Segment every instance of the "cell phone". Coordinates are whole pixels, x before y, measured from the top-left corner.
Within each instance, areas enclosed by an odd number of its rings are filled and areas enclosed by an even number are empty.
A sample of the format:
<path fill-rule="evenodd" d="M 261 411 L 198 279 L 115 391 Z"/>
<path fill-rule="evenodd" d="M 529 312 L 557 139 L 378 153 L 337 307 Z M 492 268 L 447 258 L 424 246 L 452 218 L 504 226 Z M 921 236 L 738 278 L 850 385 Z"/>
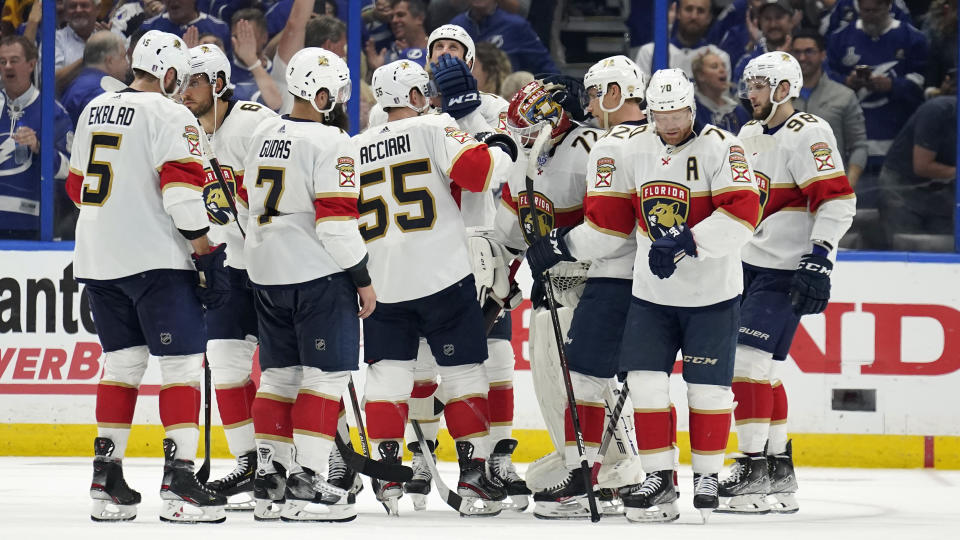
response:
<path fill-rule="evenodd" d="M 872 67 L 868 65 L 858 65 L 854 67 L 858 78 L 865 79 L 869 79 L 872 74 Z"/>

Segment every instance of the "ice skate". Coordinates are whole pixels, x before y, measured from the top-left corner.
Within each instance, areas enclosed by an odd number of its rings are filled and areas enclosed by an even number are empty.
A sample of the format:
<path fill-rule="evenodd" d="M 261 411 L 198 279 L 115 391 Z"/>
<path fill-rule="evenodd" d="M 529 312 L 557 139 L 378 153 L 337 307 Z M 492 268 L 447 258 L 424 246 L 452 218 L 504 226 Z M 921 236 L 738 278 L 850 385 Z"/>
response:
<path fill-rule="evenodd" d="M 254 450 L 237 457 L 237 464 L 233 471 L 222 478 L 207 483 L 207 488 L 227 498 L 227 504 L 225 508 L 228 511 L 254 511 L 255 504 L 253 490 L 257 456 Z"/>
<path fill-rule="evenodd" d="M 693 501 L 694 507 L 700 511 L 704 524 L 706 524 L 710 515 L 719 505 L 719 500 L 718 491 L 719 485 L 717 473 L 704 474 L 698 473 L 694 473 L 694 497 Z"/>
<path fill-rule="evenodd" d="M 364 487 L 362 480 L 357 472 L 350 468 L 343 459 L 338 449 L 334 447 L 331 452 L 328 461 L 328 471 L 327 482 L 335 487 L 346 490 L 355 495 L 362 491 Z"/>
<path fill-rule="evenodd" d="M 652 473 L 648 473 L 642 483 L 620 493 L 624 505 L 626 520 L 633 522 L 669 522 L 678 519 L 677 496 L 673 481 L 674 470 L 663 470 Z"/>
<path fill-rule="evenodd" d="M 115 447 L 113 441 L 108 438 L 97 437 L 94 444 L 95 450 L 94 471 L 90 489 L 90 495 L 93 500 L 91 515 L 92 521 L 127 521 L 135 519 L 137 514 L 137 506 L 141 500 L 140 494 L 127 485 L 123 476 L 122 465 L 120 459 L 111 457 Z"/>
<path fill-rule="evenodd" d="M 413 460 L 412 464 L 413 474 L 413 478 L 409 481 L 405 482 L 403 486 L 403 491 L 411 496 L 415 511 L 422 511 L 426 509 L 427 498 L 431 490 L 432 475 L 426 461 L 428 459 L 433 459 L 436 463 L 435 446 L 432 441 L 427 441 L 429 453 L 426 455 L 420 451 L 420 446 L 418 442 L 413 442 L 408 445 L 408 449 L 413 453 Z"/>
<path fill-rule="evenodd" d="M 186 523 L 220 523 L 226 520 L 225 512 L 226 498 L 210 490 L 199 483 L 194 474 L 192 461 L 174 458 L 176 445 L 172 439 L 164 439 L 163 444 L 165 456 L 164 473 L 160 494 L 163 504 L 160 514 L 161 521 Z"/>
<path fill-rule="evenodd" d="M 720 482 L 718 493 L 721 502 L 716 512 L 723 513 L 764 514 L 770 513 L 770 505 L 765 501 L 770 490 L 767 459 L 763 456 L 753 457 L 740 454 L 734 456 L 735 460 L 731 467 L 729 476 Z"/>
<path fill-rule="evenodd" d="M 587 488 L 581 471 L 577 469 L 567 472 L 567 477 L 560 483 L 546 490 L 535 493 L 533 497 L 535 505 L 533 512 L 537 518 L 555 520 L 589 519 L 591 517 L 587 497 Z"/>
<path fill-rule="evenodd" d="M 598 509 L 602 515 L 624 515 L 624 506 L 619 494 L 619 489 L 606 488 L 601 488 L 596 491 L 597 495 L 597 499 Z M 635 486 L 625 486 L 621 489 L 630 490 Z"/>
<path fill-rule="evenodd" d="M 517 473 L 512 461 L 512 455 L 518 444 L 515 439 L 501 439 L 496 445 L 490 456 L 489 465 L 491 479 L 502 484 L 510 501 L 503 503 L 503 509 L 522 512 L 529 506 L 529 497 L 532 493 L 524 481 Z"/>
<path fill-rule="evenodd" d="M 286 522 L 346 522 L 354 520 L 357 514 L 355 506 L 355 496 L 347 490 L 339 488 L 327 482 L 323 476 L 315 473 L 305 467 L 302 471 L 292 474 L 287 478 L 285 492 L 285 501 L 280 518 Z"/>
<path fill-rule="evenodd" d="M 771 511 L 777 513 L 795 513 L 800 509 L 795 496 L 798 487 L 792 459 L 792 441 L 788 441 L 785 452 L 781 454 L 766 456 L 767 460 L 770 490 L 767 500 L 770 506 Z"/>
<path fill-rule="evenodd" d="M 486 464 L 484 460 L 477 458 L 473 458 L 474 445 L 467 441 L 457 441 L 456 446 L 460 471 L 457 492 L 460 496 L 471 503 L 470 509 L 466 512 L 461 512 L 461 516 L 496 516 L 502 511 L 502 501 L 506 498 L 506 494 L 502 486 L 490 480 L 486 474 Z"/>
<path fill-rule="evenodd" d="M 373 479 L 372 484 L 375 491 L 377 500 L 381 502 L 387 511 L 388 515 L 395 516 L 399 516 L 399 505 L 398 500 L 403 494 L 402 484 L 399 482 L 388 482 Z M 400 444 L 395 441 L 382 441 L 378 447 L 382 462 L 397 464 L 401 464 L 400 449 Z"/>
<path fill-rule="evenodd" d="M 253 495 L 255 500 L 254 519 L 258 521 L 269 521 L 278 520 L 285 501 L 286 475 L 285 468 L 278 462 L 274 460 L 274 450 L 272 446 L 260 444 L 257 450 L 257 469 L 255 474 Z"/>

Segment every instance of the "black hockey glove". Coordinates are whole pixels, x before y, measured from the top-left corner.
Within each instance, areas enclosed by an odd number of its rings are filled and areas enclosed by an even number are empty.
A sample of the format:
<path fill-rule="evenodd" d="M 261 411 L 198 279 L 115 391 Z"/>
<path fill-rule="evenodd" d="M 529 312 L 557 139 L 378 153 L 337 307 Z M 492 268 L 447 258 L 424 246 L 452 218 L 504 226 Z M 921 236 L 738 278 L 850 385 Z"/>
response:
<path fill-rule="evenodd" d="M 462 118 L 476 109 L 480 106 L 480 96 L 475 78 L 468 67 L 463 61 L 448 54 L 442 54 L 436 63 L 431 64 L 435 82 L 442 97 L 442 111 L 449 114 L 456 119 Z"/>
<path fill-rule="evenodd" d="M 682 224 L 670 228 L 664 235 L 653 242 L 648 255 L 650 271 L 661 279 L 669 278 L 675 272 L 677 263 L 686 255 L 697 257 L 696 245 L 691 230 Z"/>
<path fill-rule="evenodd" d="M 518 147 L 516 142 L 508 135 L 502 133 L 486 132 L 474 134 L 474 138 L 479 142 L 484 143 L 490 147 L 497 147 L 504 151 L 510 157 L 513 162 L 516 162 L 518 155 Z"/>
<path fill-rule="evenodd" d="M 589 102 L 581 80 L 561 74 L 538 75 L 551 94 L 551 98 L 562 107 L 564 111 L 568 112 L 573 119 L 579 122 L 585 122 L 590 116 L 584 109 L 584 104 Z"/>
<path fill-rule="evenodd" d="M 564 239 L 564 235 L 569 231 L 569 228 L 554 229 L 546 236 L 539 239 L 530 245 L 526 253 L 526 258 L 530 267 L 531 271 L 534 276 L 539 276 L 560 262 L 565 261 L 575 261 L 576 259 L 572 257 Z"/>
<path fill-rule="evenodd" d="M 204 255 L 193 255 L 193 262 L 199 273 L 200 282 L 196 290 L 197 295 L 203 305 L 208 309 L 214 309 L 220 307 L 226 303 L 231 291 L 230 281 L 228 272 L 224 264 L 226 256 L 226 244 L 220 244 Z"/>
<path fill-rule="evenodd" d="M 793 276 L 791 285 L 790 296 L 794 313 L 800 316 L 804 315 L 821 313 L 825 310 L 830 296 L 830 275 L 832 271 L 833 264 L 825 255 L 810 253 L 801 258 L 798 268 Z"/>

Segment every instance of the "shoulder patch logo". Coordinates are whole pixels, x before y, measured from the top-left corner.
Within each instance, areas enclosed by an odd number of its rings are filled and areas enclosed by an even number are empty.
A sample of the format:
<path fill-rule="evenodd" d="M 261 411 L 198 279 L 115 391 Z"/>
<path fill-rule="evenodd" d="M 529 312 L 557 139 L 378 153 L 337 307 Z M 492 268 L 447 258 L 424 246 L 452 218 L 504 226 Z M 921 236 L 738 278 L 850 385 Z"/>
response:
<path fill-rule="evenodd" d="M 728 158 L 732 174 L 732 181 L 742 183 L 753 183 L 748 174 L 749 169 L 744 150 L 741 146 L 734 145 L 729 148 L 729 156 Z"/>
<path fill-rule="evenodd" d="M 458 142 L 463 144 L 469 141 L 474 141 L 473 137 L 469 134 L 461 130 L 459 130 L 453 127 L 444 127 L 445 135 L 452 138 Z"/>
<path fill-rule="evenodd" d="M 831 170 L 835 168 L 832 157 L 832 150 L 828 144 L 824 142 L 818 142 L 809 147 L 812 153 L 817 167 L 817 171 Z"/>
<path fill-rule="evenodd" d="M 355 165 L 354 160 L 350 157 L 339 157 L 337 163 L 336 168 L 339 172 L 339 187 L 356 187 L 355 180 Z"/>
<path fill-rule="evenodd" d="M 612 181 L 612 172 L 616 170 L 614 158 L 602 157 L 597 160 L 596 172 L 597 177 L 594 188 L 607 188 L 611 187 Z"/>
<path fill-rule="evenodd" d="M 194 126 L 188 124 L 184 129 L 183 138 L 186 139 L 188 152 L 192 155 L 202 157 L 202 152 L 200 146 L 200 137 L 198 129 Z"/>
<path fill-rule="evenodd" d="M 664 236 L 670 228 L 687 222 L 690 206 L 690 191 L 686 186 L 670 182 L 652 182 L 643 185 L 640 190 L 642 208 L 648 236 L 652 241 Z"/>

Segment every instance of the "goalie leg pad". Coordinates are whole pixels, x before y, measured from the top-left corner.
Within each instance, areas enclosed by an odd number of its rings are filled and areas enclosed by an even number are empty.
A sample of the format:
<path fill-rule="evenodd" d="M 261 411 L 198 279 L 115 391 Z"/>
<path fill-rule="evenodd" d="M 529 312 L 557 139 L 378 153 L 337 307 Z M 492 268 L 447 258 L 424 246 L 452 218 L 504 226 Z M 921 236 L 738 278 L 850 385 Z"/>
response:
<path fill-rule="evenodd" d="M 149 353 L 146 346 L 137 346 L 104 353 L 105 359 L 103 376 L 97 387 L 96 410 L 95 414 L 98 425 L 98 437 L 111 439 L 115 446 L 113 456 L 120 458 L 124 456 L 134 415 L 139 386 L 148 364 Z"/>
<path fill-rule="evenodd" d="M 341 397 L 346 389 L 350 375 L 350 371 L 324 371 L 317 368 L 304 366 L 301 387 L 291 413 L 293 428 L 293 438 L 297 453 L 297 462 L 319 474 L 326 476 L 329 455 L 333 447 L 333 440 L 336 434 L 341 411 Z"/>
<path fill-rule="evenodd" d="M 768 437 L 773 406 L 773 391 L 770 381 L 773 361 L 770 353 L 745 345 L 737 345 L 732 388 L 736 403 L 735 414 L 739 450 L 746 454 L 758 453 L 762 452 Z"/>
<path fill-rule="evenodd" d="M 564 426 L 564 413 L 567 403 L 566 393 L 559 362 L 559 354 L 550 312 L 545 309 L 537 309 L 531 314 L 530 325 L 530 347 L 531 373 L 535 392 L 546 427 L 557 452 L 562 452 L 565 447 Z M 573 308 L 562 307 L 557 309 L 562 335 L 566 336 L 573 314 Z"/>
<path fill-rule="evenodd" d="M 159 395 L 159 408 L 161 421 L 164 426 L 167 438 L 173 439 L 176 444 L 175 459 L 194 461 L 198 446 L 198 419 L 201 398 L 200 383 L 203 376 L 203 354 L 191 354 L 180 356 L 165 356 L 159 357 L 162 385 Z"/>
<path fill-rule="evenodd" d="M 687 383 L 687 393 L 690 413 L 689 414 L 690 438 L 693 472 L 703 474 L 719 473 L 723 466 L 724 452 L 728 442 L 733 401 L 733 394 L 729 387 L 723 386 Z"/>

